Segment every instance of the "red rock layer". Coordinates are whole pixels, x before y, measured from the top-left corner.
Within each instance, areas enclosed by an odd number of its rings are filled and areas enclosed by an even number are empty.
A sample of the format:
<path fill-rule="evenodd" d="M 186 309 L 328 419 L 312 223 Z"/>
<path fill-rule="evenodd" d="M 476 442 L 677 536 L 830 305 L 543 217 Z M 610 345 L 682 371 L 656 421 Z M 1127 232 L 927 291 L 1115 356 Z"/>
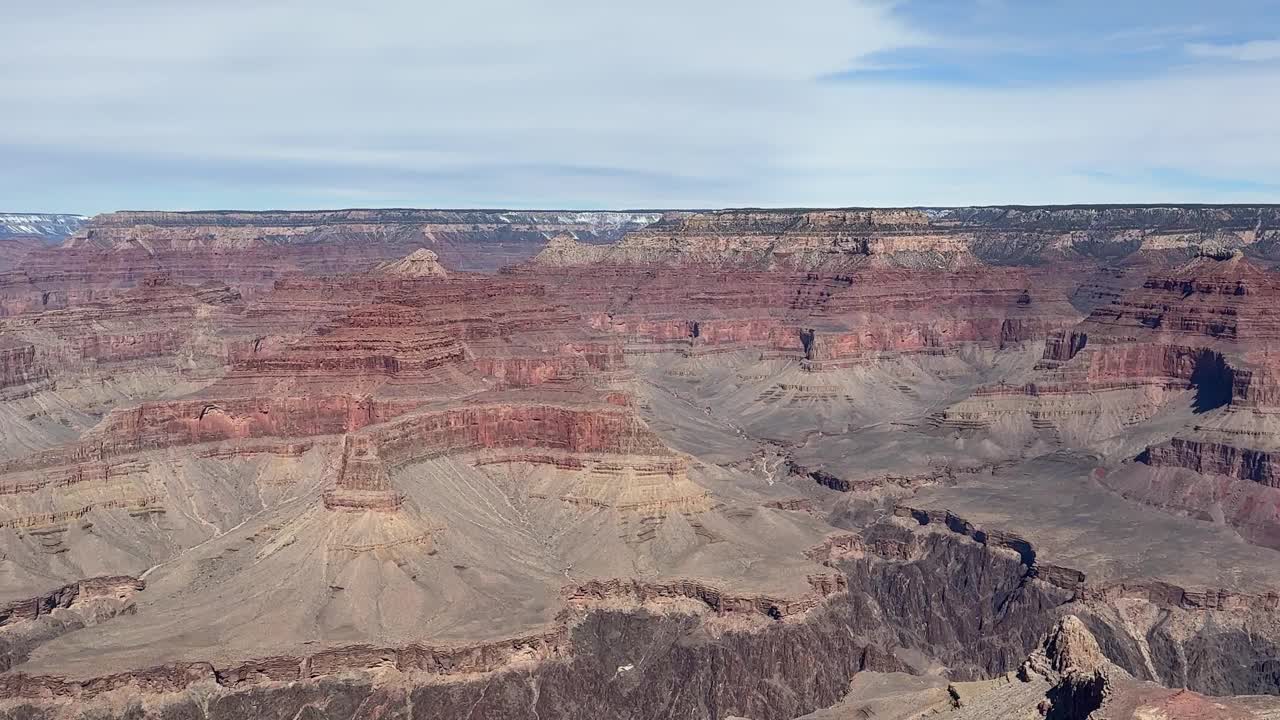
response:
<path fill-rule="evenodd" d="M 220 318 L 236 316 L 240 309 L 240 297 L 224 286 L 210 285 L 195 287 L 171 283 L 161 278 L 149 278 L 142 286 L 72 308 L 0 317 L 0 332 L 6 336 L 0 348 L 0 388 L 41 380 L 80 379 L 97 370 L 117 369 L 122 365 L 145 369 L 172 368 L 188 365 L 182 359 L 198 358 L 216 363 L 207 370 L 216 372 L 229 353 L 230 345 L 211 328 Z M 16 346 L 16 354 L 9 353 Z"/>
<path fill-rule="evenodd" d="M 559 268 L 523 268 L 515 272 L 548 278 L 555 299 L 582 312 L 593 328 L 619 335 L 632 344 L 681 349 L 692 353 L 750 348 L 787 354 L 817 363 L 855 360 L 883 353 L 934 352 L 971 342 L 1001 347 L 1041 338 L 1079 317 L 1066 301 L 1066 289 L 1061 276 L 1015 268 L 982 268 L 944 272 L 885 270 L 839 274 L 729 271 L 708 266 L 673 268 L 634 266 L 592 266 L 589 272 Z"/>
<path fill-rule="evenodd" d="M 14 471 L 76 462 L 97 461 L 144 450 L 194 444 L 268 437 L 291 438 L 349 433 L 363 429 L 385 459 L 394 462 L 407 453 L 420 453 L 415 457 L 430 457 L 450 452 L 507 447 L 545 448 L 573 452 L 666 454 L 665 447 L 630 410 L 613 405 L 569 407 L 509 400 L 496 396 L 484 403 L 472 403 L 442 410 L 409 412 L 405 407 L 349 396 L 330 397 L 244 398 L 231 401 L 196 400 L 148 404 L 112 413 L 91 439 L 75 447 L 54 449 L 4 463 L 0 469 Z"/>
<path fill-rule="evenodd" d="M 397 464 L 458 452 L 503 448 L 549 449 L 574 453 L 595 453 L 660 456 L 672 454 L 658 436 L 648 429 L 631 410 L 609 406 L 572 408 L 532 404 L 469 405 L 441 411 L 421 412 L 368 428 L 362 435 L 365 441 L 376 446 L 381 457 L 388 463 Z"/>
<path fill-rule="evenodd" d="M 458 392 L 442 385 L 458 382 L 458 374 L 476 375 L 504 387 L 522 387 L 622 367 L 621 349 L 607 338 L 593 337 L 572 312 L 548 299 L 541 284 L 458 275 L 448 280 L 408 280 L 369 275 L 282 281 L 246 310 L 242 334 L 286 332 L 286 317 L 312 317 L 314 330 L 268 342 L 258 342 L 239 351 L 226 383 L 210 392 L 252 392 L 245 388 L 284 377 L 307 383 L 307 392 L 382 392 L 399 396 L 433 397 Z"/>
<path fill-rule="evenodd" d="M 980 389 L 975 398 L 1010 396 L 1063 397 L 1118 390 L 1144 390 L 1157 401 L 1135 406 L 1132 421 L 1142 421 L 1158 410 L 1163 392 L 1191 389 L 1197 391 L 1196 409 L 1202 412 L 1219 406 L 1255 407 L 1273 405 L 1277 399 L 1273 349 L 1280 346 L 1280 325 L 1269 308 L 1280 294 L 1280 278 L 1235 254 L 1225 259 L 1202 258 L 1178 268 L 1154 273 L 1140 286 L 1093 310 L 1088 318 L 1075 327 L 1050 333 L 1034 377 L 1023 383 L 1004 383 Z M 981 414 L 960 408 L 947 414 L 953 424 L 982 425 Z"/>
<path fill-rule="evenodd" d="M 1056 349 L 1053 355 L 1046 353 L 1046 359 L 1068 360 L 1091 343 L 1110 345 L 1136 341 L 1160 342 L 1221 350 L 1266 348 L 1280 340 L 1280 323 L 1275 320 L 1269 306 L 1271 299 L 1280 294 L 1280 279 L 1237 257 L 1226 261 L 1203 259 L 1186 266 L 1172 275 L 1152 276 L 1138 289 L 1109 305 L 1098 309 Z"/>

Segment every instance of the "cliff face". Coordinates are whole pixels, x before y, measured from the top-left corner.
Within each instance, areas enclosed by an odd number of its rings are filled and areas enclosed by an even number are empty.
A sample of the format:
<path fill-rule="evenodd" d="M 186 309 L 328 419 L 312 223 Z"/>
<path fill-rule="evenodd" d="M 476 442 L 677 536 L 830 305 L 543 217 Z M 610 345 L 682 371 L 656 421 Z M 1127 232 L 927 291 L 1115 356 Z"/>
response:
<path fill-rule="evenodd" d="M 1006 348 L 1038 340 L 1074 322 L 1080 315 L 1070 304 L 1062 276 L 1031 269 L 978 267 L 953 271 L 863 268 L 845 273 L 809 273 L 750 271 L 700 267 L 592 266 L 590 270 L 539 265 L 513 271 L 516 276 L 554 279 L 549 293 L 559 302 L 582 311 L 593 328 L 621 338 L 629 347 L 653 351 L 676 350 L 692 355 L 725 353 L 748 349 L 801 361 L 811 368 L 835 367 L 898 354 L 945 354 L 967 344 Z"/>
<path fill-rule="evenodd" d="M 607 248 L 576 253 L 573 263 L 650 264 L 675 265 L 683 264 L 809 270 L 844 270 L 862 265 L 919 268 L 954 268 L 977 264 L 1036 264 L 1074 259 L 1113 261 L 1140 253 L 1185 252 L 1200 247 L 1229 250 L 1257 245 L 1264 252 L 1280 235 L 1280 213 L 1274 206 L 1228 207 L 1088 207 L 835 210 L 732 210 L 687 214 L 670 214 Z M 538 262 L 563 265 L 567 261 L 563 248 L 553 247 Z"/>
<path fill-rule="evenodd" d="M 33 345 L 6 338 L 0 341 L 0 390 L 13 387 L 18 387 L 38 381 L 48 376 L 48 370 L 38 366 L 35 360 L 35 349 Z"/>

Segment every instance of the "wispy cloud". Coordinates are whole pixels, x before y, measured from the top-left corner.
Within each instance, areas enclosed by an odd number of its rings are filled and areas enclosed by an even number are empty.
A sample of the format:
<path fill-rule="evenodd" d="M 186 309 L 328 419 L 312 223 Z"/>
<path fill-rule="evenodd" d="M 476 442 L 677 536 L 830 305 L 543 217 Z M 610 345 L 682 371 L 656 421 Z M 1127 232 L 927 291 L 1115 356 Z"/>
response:
<path fill-rule="evenodd" d="M 1221 44 L 1201 43 L 1193 43 L 1186 45 L 1186 51 L 1194 57 L 1223 59 L 1241 62 L 1263 62 L 1280 60 L 1280 40 L 1254 40 L 1245 42 Z"/>
<path fill-rule="evenodd" d="M 6 11 L 6 40 L 1 46 L 0 199 L 21 209 L 99 211 L 119 207 L 276 207 L 348 204 L 625 207 L 799 204 L 924 204 L 1156 199 L 1253 199 L 1280 167 L 1280 98 L 1257 90 L 1280 85 L 1280 66 L 1190 55 L 1182 44 L 1203 37 L 1239 37 L 1219 23 L 1234 0 L 1220 0 L 1212 12 L 1199 0 L 1164 0 L 1159 12 L 1112 0 L 1079 0 L 1075 3 L 1005 3 L 998 13 L 961 0 L 698 0 L 652 0 L 642 6 L 586 0 L 472 0 L 466 4 L 389 0 L 364 9 L 339 0 L 229 0 L 193 8 L 159 0 L 67 0 Z M 1181 184 L 1148 168 L 1166 168 L 1239 182 Z M 1256 33 L 1278 16 L 1252 13 Z M 1106 173 L 1137 179 L 1126 183 L 1107 182 Z M 1138 53 L 1154 39 L 1168 48 Z"/>

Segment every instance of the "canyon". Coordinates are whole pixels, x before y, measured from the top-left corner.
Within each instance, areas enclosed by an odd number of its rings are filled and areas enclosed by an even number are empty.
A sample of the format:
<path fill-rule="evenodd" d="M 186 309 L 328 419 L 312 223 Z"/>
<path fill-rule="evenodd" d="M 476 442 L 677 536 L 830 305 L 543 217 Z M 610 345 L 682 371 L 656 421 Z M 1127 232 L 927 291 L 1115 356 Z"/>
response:
<path fill-rule="evenodd" d="M 81 220 L 0 214 L 0 377 L 0 718 L 751 718 L 1280 718 L 1280 321 L 1280 206 L 1099 206 L 591 211 L 415 210 L 116 212 Z"/>

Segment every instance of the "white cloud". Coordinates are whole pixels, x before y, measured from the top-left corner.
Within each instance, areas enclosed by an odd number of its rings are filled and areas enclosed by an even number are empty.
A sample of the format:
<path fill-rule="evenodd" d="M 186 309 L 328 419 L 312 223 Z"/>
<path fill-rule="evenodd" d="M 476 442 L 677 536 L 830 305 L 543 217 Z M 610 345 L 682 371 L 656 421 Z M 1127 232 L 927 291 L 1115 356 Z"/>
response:
<path fill-rule="evenodd" d="M 782 4 L 760 0 L 655 0 L 637 5 L 592 0 L 346 3 L 335 0 L 276 0 L 191 4 L 141 0 L 120 4 L 65 0 L 8 10 L 1 51 L 0 162 L 18 170 L 0 174 L 0 198 L 60 197 L 68 209 L 99 210 L 122 204 L 254 205 L 345 204 L 336 194 L 351 188 L 349 204 L 653 206 L 752 204 L 882 204 L 1131 199 L 1094 196 L 1117 188 L 1081 178 L 1081 170 L 1121 172 L 1144 167 L 1188 167 L 1213 177 L 1270 178 L 1280 166 L 1280 132 L 1267 119 L 1280 112 L 1280 99 L 1258 89 L 1280 85 L 1280 75 L 1268 66 L 1242 66 L 1119 82 L 1103 78 L 1069 87 L 978 89 L 907 84 L 835 84 L 817 78 L 873 62 L 880 51 L 956 44 L 921 32 L 881 0 L 814 0 Z"/>
<path fill-rule="evenodd" d="M 1259 62 L 1280 60 L 1280 40 L 1260 40 L 1229 44 L 1192 43 L 1186 46 L 1187 52 L 1195 57 L 1225 59 L 1241 62 Z"/>

